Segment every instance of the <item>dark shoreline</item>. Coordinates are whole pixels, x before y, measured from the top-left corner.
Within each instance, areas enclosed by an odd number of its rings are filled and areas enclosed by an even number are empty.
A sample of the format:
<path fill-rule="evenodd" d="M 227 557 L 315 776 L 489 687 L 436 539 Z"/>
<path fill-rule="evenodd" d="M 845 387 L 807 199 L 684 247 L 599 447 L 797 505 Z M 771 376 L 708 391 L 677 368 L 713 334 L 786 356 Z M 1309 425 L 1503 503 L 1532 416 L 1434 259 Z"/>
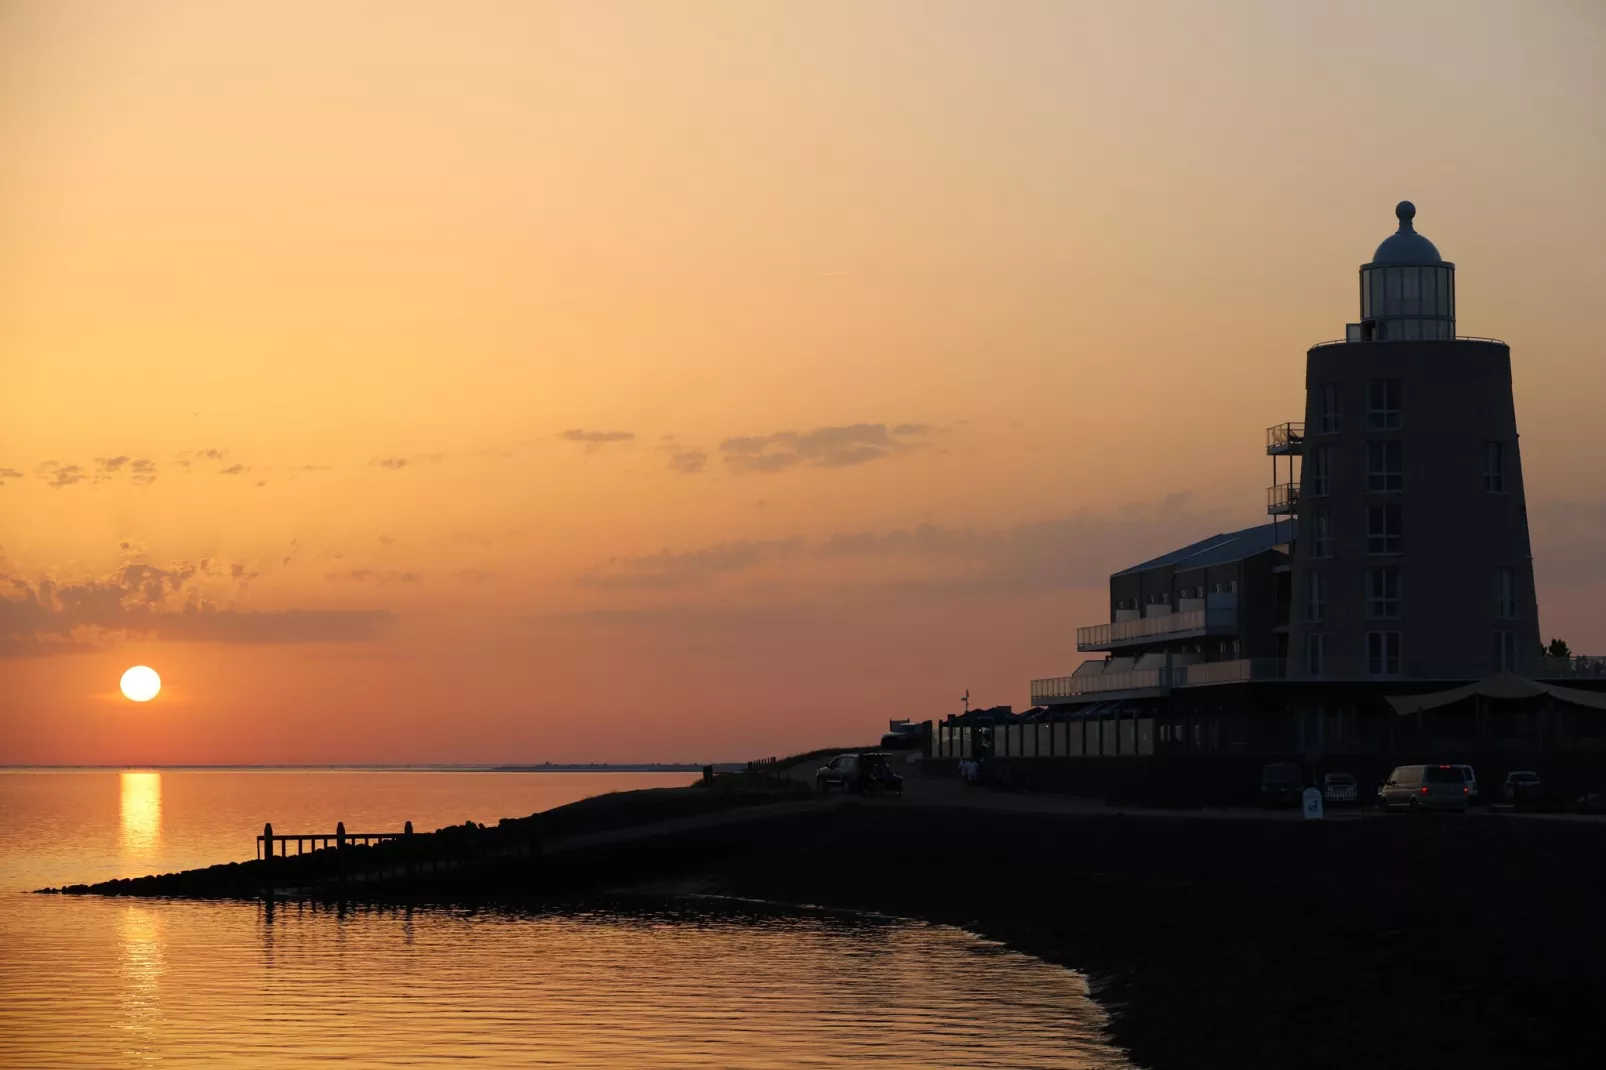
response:
<path fill-rule="evenodd" d="M 1369 1068 L 1564 1066 L 1591 1064 L 1598 1037 L 1594 1017 L 1606 994 L 1606 825 L 1482 816 L 1313 823 L 1158 816 L 1073 815 L 857 802 L 755 808 L 743 819 L 695 825 L 699 816 L 740 804 L 685 792 L 552 810 L 529 825 L 503 823 L 511 843 L 538 824 L 549 849 L 532 857 L 491 855 L 433 875 L 317 889 L 312 897 L 382 902 L 521 903 L 602 900 L 624 893 L 696 892 L 909 918 L 956 926 L 1087 974 L 1110 1017 L 1111 1036 L 1139 1065 L 1161 1070 L 1258 1067 Z M 260 863 L 71 890 L 104 894 L 255 897 Z M 628 839 L 632 822 L 661 819 L 667 808 L 692 825 Z"/>

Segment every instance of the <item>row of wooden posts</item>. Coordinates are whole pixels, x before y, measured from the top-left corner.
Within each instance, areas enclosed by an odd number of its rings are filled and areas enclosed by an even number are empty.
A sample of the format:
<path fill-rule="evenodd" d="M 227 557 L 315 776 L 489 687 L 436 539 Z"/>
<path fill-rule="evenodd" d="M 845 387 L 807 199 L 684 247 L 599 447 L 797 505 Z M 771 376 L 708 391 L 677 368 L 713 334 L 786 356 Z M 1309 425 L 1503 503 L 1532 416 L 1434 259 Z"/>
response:
<path fill-rule="evenodd" d="M 334 833 L 275 834 L 271 823 L 265 823 L 263 833 L 257 837 L 257 858 L 263 860 L 271 860 L 275 855 L 275 843 L 282 845 L 278 852 L 278 857 L 289 857 L 288 846 L 293 840 L 297 846 L 297 855 L 303 854 L 308 843 L 314 851 L 331 847 L 342 850 L 348 845 L 362 844 L 366 845 L 410 838 L 414 832 L 410 819 L 401 832 L 357 833 L 347 833 L 343 822 L 338 822 Z"/>

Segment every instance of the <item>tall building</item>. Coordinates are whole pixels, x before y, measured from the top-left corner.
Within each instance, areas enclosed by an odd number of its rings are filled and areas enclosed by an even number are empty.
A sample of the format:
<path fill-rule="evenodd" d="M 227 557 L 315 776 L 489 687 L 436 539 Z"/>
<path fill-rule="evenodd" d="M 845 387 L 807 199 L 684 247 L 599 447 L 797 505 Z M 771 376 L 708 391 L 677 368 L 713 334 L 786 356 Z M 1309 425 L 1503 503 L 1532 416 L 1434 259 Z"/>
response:
<path fill-rule="evenodd" d="M 1455 265 L 1442 259 L 1433 243 L 1414 229 L 1415 206 L 1403 201 L 1397 206 L 1398 228 L 1359 270 L 1359 322 L 1348 326 L 1344 340 L 1315 345 L 1307 352 L 1305 422 L 1271 429 L 1267 451 L 1301 467 L 1300 477 L 1271 487 L 1267 512 L 1297 517 L 1299 537 L 1291 542 L 1292 602 L 1286 670 L 1289 678 L 1467 680 L 1506 670 L 1532 675 L 1542 656 L 1508 346 L 1497 340 L 1456 336 Z"/>

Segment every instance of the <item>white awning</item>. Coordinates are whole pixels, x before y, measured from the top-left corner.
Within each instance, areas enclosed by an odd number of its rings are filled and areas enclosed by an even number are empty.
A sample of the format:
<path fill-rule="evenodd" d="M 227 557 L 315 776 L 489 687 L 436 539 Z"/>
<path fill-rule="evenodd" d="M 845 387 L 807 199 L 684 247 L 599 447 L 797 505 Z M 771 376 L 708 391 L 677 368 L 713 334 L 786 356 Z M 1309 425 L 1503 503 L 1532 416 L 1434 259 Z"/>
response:
<path fill-rule="evenodd" d="M 1570 704 L 1597 709 L 1606 710 L 1606 694 L 1552 685 L 1531 680 L 1509 673 L 1504 673 L 1462 687 L 1425 694 L 1388 697 L 1388 701 L 1398 714 L 1409 714 L 1444 707 L 1474 696 L 1505 700 L 1525 699 L 1545 695 Z"/>

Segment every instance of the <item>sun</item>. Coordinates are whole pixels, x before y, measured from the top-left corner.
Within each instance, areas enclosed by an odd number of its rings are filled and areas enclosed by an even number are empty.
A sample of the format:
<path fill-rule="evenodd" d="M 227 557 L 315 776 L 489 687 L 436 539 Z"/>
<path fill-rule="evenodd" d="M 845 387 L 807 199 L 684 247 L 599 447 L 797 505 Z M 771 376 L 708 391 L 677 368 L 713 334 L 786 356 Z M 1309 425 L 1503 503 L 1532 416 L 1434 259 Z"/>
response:
<path fill-rule="evenodd" d="M 136 702 L 146 702 L 154 698 L 161 691 L 161 680 L 156 671 L 147 666 L 137 665 L 125 671 L 120 680 L 120 687 L 123 694 L 129 699 Z"/>

